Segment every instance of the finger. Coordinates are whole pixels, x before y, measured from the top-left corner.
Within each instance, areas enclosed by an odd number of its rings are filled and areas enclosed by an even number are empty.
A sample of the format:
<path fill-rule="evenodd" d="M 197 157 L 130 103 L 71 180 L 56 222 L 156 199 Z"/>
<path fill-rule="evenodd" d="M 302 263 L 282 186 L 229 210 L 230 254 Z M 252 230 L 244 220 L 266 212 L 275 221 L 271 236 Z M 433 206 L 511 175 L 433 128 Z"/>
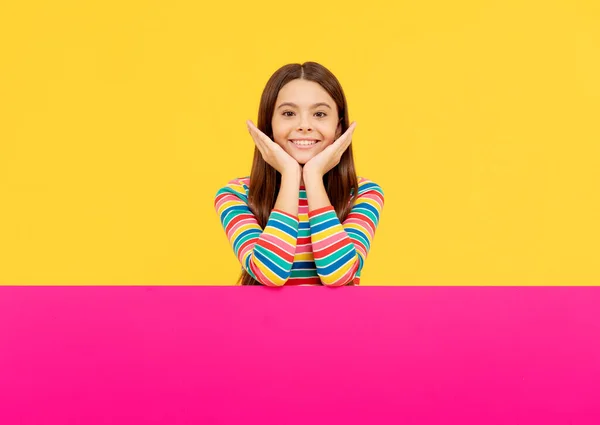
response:
<path fill-rule="evenodd" d="M 353 122 L 350 126 L 344 133 L 333 145 L 336 146 L 337 150 L 342 152 L 345 151 L 350 144 L 352 140 L 352 136 L 354 131 L 356 127 L 356 122 Z"/>
<path fill-rule="evenodd" d="M 259 136 L 256 131 L 256 127 L 250 124 L 248 124 L 248 130 L 256 146 L 264 157 L 267 148 L 262 140 Z"/>
<path fill-rule="evenodd" d="M 349 145 L 350 144 L 352 140 L 353 134 L 356 128 L 356 122 L 353 122 L 349 128 L 347 132 L 348 134 L 347 141 L 347 145 Z"/>
<path fill-rule="evenodd" d="M 336 142 L 339 141 L 341 142 L 345 140 L 350 136 L 350 138 L 356 127 L 356 122 L 353 122 L 348 128 L 336 141 Z"/>
<path fill-rule="evenodd" d="M 247 120 L 246 123 L 248 132 L 252 135 L 252 130 L 254 126 L 252 122 L 249 120 Z"/>
<path fill-rule="evenodd" d="M 259 136 L 261 132 L 256 126 L 252 125 L 254 124 L 250 121 L 249 120 L 248 129 L 251 135 L 255 141 L 255 143 L 262 144 L 260 145 L 264 144 L 263 138 Z"/>
<path fill-rule="evenodd" d="M 354 132 L 356 128 L 356 122 L 353 122 L 349 127 L 346 132 L 347 136 L 348 134 L 348 139 L 351 139 Z"/>
<path fill-rule="evenodd" d="M 260 129 L 256 128 L 255 127 L 255 132 L 261 140 L 266 146 L 271 146 L 276 143 L 270 138 L 263 132 Z"/>
<path fill-rule="evenodd" d="M 270 138 L 257 127 L 250 121 L 247 121 L 249 130 L 251 130 L 251 134 L 255 134 L 254 135 L 265 147 L 266 148 L 272 143 L 274 143 Z"/>

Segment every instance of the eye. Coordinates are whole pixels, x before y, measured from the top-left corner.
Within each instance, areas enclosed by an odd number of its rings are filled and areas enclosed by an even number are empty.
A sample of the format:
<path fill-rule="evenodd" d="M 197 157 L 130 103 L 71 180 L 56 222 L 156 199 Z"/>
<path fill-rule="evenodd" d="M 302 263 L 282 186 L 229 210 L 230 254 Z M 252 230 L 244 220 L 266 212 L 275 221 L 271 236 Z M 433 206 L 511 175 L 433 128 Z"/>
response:
<path fill-rule="evenodd" d="M 328 115 L 324 112 L 319 111 L 321 112 L 316 112 L 316 114 L 323 114 L 320 116 L 318 117 L 324 117 Z"/>
<path fill-rule="evenodd" d="M 284 111 L 282 114 L 282 115 L 288 117 L 292 115 L 285 115 L 289 113 L 289 114 L 293 114 L 293 112 L 291 111 Z"/>

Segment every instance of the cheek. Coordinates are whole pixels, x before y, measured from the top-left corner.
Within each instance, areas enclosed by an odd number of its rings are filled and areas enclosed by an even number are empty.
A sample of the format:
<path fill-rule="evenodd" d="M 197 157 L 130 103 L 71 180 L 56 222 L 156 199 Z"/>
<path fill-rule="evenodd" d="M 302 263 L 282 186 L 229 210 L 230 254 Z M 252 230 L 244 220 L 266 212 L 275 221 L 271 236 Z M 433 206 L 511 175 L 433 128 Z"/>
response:
<path fill-rule="evenodd" d="M 321 133 L 324 139 L 325 144 L 329 144 L 336 140 L 336 128 L 334 127 L 329 126 L 323 129 L 322 128 Z"/>
<path fill-rule="evenodd" d="M 285 127 L 275 122 L 272 123 L 273 138 L 275 142 L 281 145 L 283 145 L 287 140 L 287 135 L 289 132 Z"/>

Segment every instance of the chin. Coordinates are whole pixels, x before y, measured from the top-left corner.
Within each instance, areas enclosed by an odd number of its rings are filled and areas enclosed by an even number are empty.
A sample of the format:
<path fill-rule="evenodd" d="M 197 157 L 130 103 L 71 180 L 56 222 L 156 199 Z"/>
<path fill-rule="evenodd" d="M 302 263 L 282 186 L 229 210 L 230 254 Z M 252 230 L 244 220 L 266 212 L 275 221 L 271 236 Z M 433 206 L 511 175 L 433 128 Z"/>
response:
<path fill-rule="evenodd" d="M 307 157 L 301 156 L 303 157 L 295 156 L 294 155 L 294 159 L 301 165 L 304 165 L 312 159 L 312 155 L 311 157 Z"/>

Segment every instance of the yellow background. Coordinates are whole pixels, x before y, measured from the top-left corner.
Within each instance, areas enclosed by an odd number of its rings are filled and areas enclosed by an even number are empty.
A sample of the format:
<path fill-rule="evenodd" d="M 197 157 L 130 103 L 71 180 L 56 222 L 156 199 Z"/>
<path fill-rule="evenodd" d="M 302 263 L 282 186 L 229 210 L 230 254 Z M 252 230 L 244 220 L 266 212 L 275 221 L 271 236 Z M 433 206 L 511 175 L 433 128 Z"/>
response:
<path fill-rule="evenodd" d="M 0 284 L 209 284 L 230 285 L 238 278 L 239 267 L 213 208 L 214 193 L 231 179 L 249 174 L 253 148 L 244 120 L 256 120 L 260 94 L 269 76 L 284 63 L 318 61 L 335 73 L 346 91 L 351 119 L 359 123 L 353 140 L 359 174 L 375 181 L 385 189 L 385 208 L 363 275 L 363 285 L 600 285 L 600 1 L 415 1 L 406 2 L 211 2 L 191 1 L 3 2 L 0 13 Z"/>

